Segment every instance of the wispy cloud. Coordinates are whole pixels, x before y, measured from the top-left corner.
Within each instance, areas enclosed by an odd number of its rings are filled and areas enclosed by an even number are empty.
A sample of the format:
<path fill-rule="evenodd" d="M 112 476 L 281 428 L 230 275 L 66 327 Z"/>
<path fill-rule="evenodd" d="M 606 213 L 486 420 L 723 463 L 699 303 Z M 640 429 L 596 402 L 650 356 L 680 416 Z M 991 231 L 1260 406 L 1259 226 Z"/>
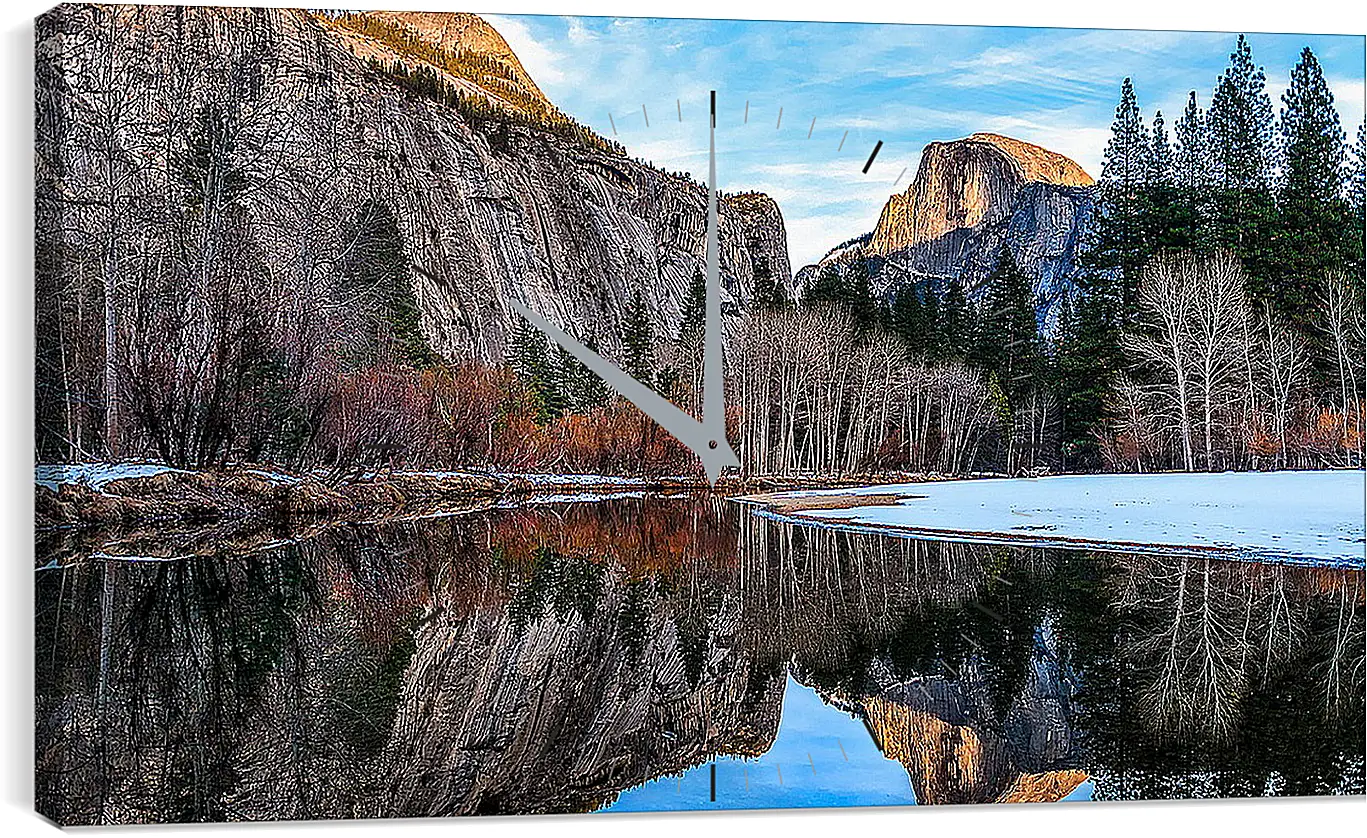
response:
<path fill-rule="evenodd" d="M 925 143 L 990 130 L 1036 143 L 1073 158 L 1094 176 L 1098 175 L 1122 78 L 1133 78 L 1147 120 L 1160 108 L 1171 125 L 1184 106 L 1188 90 L 1197 90 L 1204 108 L 1236 38 L 1222 33 L 726 21 L 498 15 L 489 17 L 539 84 L 560 107 L 606 135 L 613 135 L 609 114 L 630 153 L 670 170 L 700 175 L 705 162 L 707 90 L 719 91 L 719 177 L 725 190 L 760 189 L 774 196 L 783 210 L 794 269 L 820 257 L 830 246 L 870 230 L 890 192 L 908 186 Z M 1346 131 L 1352 137 L 1363 115 L 1363 40 L 1352 36 L 1250 35 L 1256 61 L 1267 69 L 1270 91 L 1278 97 L 1303 46 L 1310 45 L 1326 69 Z M 875 142 L 885 143 L 868 175 L 861 170 Z M 648 128 L 640 110 L 644 103 L 651 117 Z"/>
<path fill-rule="evenodd" d="M 518 18 L 498 15 L 486 15 L 486 19 L 490 22 L 509 45 L 532 78 L 539 85 L 555 86 L 565 81 L 565 73 L 562 68 L 566 58 L 565 54 L 554 48 L 551 41 L 539 39 L 533 35 L 524 21 Z"/>

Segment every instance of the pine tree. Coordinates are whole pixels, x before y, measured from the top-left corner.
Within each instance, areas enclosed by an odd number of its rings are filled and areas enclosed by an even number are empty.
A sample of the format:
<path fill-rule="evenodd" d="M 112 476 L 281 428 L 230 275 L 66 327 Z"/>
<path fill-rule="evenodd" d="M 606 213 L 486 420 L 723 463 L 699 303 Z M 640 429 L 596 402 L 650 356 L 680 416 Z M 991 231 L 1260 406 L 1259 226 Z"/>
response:
<path fill-rule="evenodd" d="M 968 304 L 961 281 L 956 277 L 950 281 L 945 293 L 940 316 L 940 332 L 942 336 L 942 357 L 952 359 L 963 359 L 966 355 L 969 342 Z"/>
<path fill-rule="evenodd" d="M 1114 316 L 1108 309 L 1109 300 L 1101 295 L 1084 295 L 1068 299 L 1066 310 L 1061 311 L 1055 356 L 1055 381 L 1064 416 L 1063 457 L 1065 469 L 1094 469 L 1102 466 L 1097 438 L 1106 414 L 1106 399 L 1122 361 L 1115 337 Z"/>
<path fill-rule="evenodd" d="M 1133 310 L 1140 274 L 1154 247 L 1147 226 L 1151 221 L 1150 177 L 1153 171 L 1152 137 L 1145 128 L 1131 79 L 1125 78 L 1110 137 L 1105 151 L 1100 187 L 1100 204 L 1093 232 L 1093 241 L 1085 257 L 1088 273 L 1084 279 L 1088 292 L 1115 297 L 1115 311 L 1122 313 Z"/>
<path fill-rule="evenodd" d="M 1190 91 L 1187 106 L 1174 127 L 1175 143 L 1172 152 L 1172 204 L 1168 214 L 1169 234 L 1164 237 L 1166 243 L 1171 246 L 1205 249 L 1213 243 L 1212 220 L 1215 214 L 1212 190 L 1211 153 L 1205 115 L 1198 105 L 1196 91 Z"/>
<path fill-rule="evenodd" d="M 899 288 L 893 296 L 889 318 L 891 331 L 902 340 L 907 349 L 908 355 L 913 357 L 926 354 L 929 348 L 926 311 L 915 285 L 907 284 Z"/>
<path fill-rule="evenodd" d="M 1276 225 L 1276 272 L 1265 282 L 1254 285 L 1258 295 L 1271 300 L 1281 314 L 1313 335 L 1315 328 L 1310 321 L 1327 271 L 1361 262 L 1360 248 L 1356 254 L 1351 250 L 1360 238 L 1353 234 L 1354 215 L 1344 197 L 1345 138 L 1331 92 L 1314 54 L 1307 46 L 1291 74 L 1290 84 L 1283 97 L 1280 127 L 1284 173 L 1279 197 L 1281 222 Z"/>
<path fill-rule="evenodd" d="M 1251 49 L 1245 36 L 1240 35 L 1228 67 L 1218 82 L 1207 118 L 1210 129 L 1213 169 L 1218 182 L 1225 190 L 1261 190 L 1269 187 L 1273 168 L 1274 114 L 1271 100 L 1266 90 L 1266 78 L 1263 69 L 1254 65 Z"/>
<path fill-rule="evenodd" d="M 1322 203 L 1338 199 L 1342 186 L 1342 168 L 1346 157 L 1345 138 L 1331 92 L 1319 63 L 1310 48 L 1306 46 L 1301 53 L 1301 61 L 1292 69 L 1290 85 L 1283 95 L 1280 129 L 1284 167 L 1283 197 L 1288 194 Z"/>
<path fill-rule="evenodd" d="M 1021 396 L 1034 385 L 1041 353 L 1032 280 L 1019 267 L 1009 247 L 1003 246 L 996 265 L 988 278 L 980 316 L 977 323 L 970 360 L 997 378 L 1012 407 L 1017 405 Z"/>
<path fill-rule="evenodd" d="M 923 287 L 922 298 L 923 322 L 925 354 L 932 358 L 940 358 L 944 356 L 946 337 L 945 337 L 941 302 L 939 294 L 933 285 L 927 284 Z"/>
<path fill-rule="evenodd" d="M 639 289 L 635 294 L 631 306 L 623 325 L 623 342 L 625 371 L 640 382 L 649 384 L 654 376 L 654 337 L 653 324 Z"/>
<path fill-rule="evenodd" d="M 337 264 L 341 289 L 347 298 L 347 304 L 367 322 L 366 345 L 359 361 L 368 362 L 391 358 L 418 368 L 430 366 L 440 361 L 421 330 L 421 316 L 411 282 L 411 271 L 397 220 L 389 206 L 383 201 L 371 199 L 362 203 L 348 232 L 346 257 Z"/>
<path fill-rule="evenodd" d="M 1193 193 L 1203 193 L 1209 188 L 1211 181 L 1211 159 L 1205 117 L 1197 102 L 1197 94 L 1194 90 L 1189 93 L 1188 102 L 1183 114 L 1175 125 L 1175 146 L 1172 157 L 1173 181 L 1178 188 Z"/>
<path fill-rule="evenodd" d="M 880 317 L 879 306 L 872 293 L 871 274 L 867 260 L 857 257 L 848 270 L 849 275 L 846 281 L 847 291 L 847 304 L 854 321 L 856 329 L 861 333 L 866 333 L 878 325 Z"/>
<path fill-rule="evenodd" d="M 600 377 L 557 343 L 554 347 L 554 368 L 548 382 L 540 389 L 543 401 L 547 408 L 547 415 L 557 416 L 564 412 L 581 413 L 606 404 L 611 399 L 612 391 Z M 598 352 L 599 348 L 596 340 L 590 336 L 583 341 L 584 345 L 592 351 Z"/>
<path fill-rule="evenodd" d="M 1148 184 L 1165 184 L 1171 182 L 1173 166 L 1173 155 L 1162 113 L 1160 109 L 1155 113 L 1151 146 L 1150 169 L 1147 179 Z"/>
<path fill-rule="evenodd" d="M 1367 122 L 1363 122 L 1357 130 L 1357 140 L 1351 150 L 1346 181 L 1346 191 L 1350 206 L 1357 212 L 1360 222 L 1367 199 Z"/>
<path fill-rule="evenodd" d="M 1228 67 L 1217 83 L 1207 115 L 1207 121 L 1213 183 L 1212 244 L 1230 249 L 1241 259 L 1254 285 L 1266 280 L 1276 268 L 1270 233 L 1277 223 L 1270 185 L 1275 167 L 1274 114 L 1263 68 L 1255 66 L 1247 39 L 1240 34 Z"/>
<path fill-rule="evenodd" d="M 828 264 L 819 269 L 816 280 L 804 290 L 802 301 L 804 305 L 815 305 L 846 302 L 849 296 L 847 287 L 840 273 L 834 264 Z"/>
<path fill-rule="evenodd" d="M 554 384 L 556 377 L 547 350 L 547 343 L 542 334 L 523 318 L 518 317 L 516 321 L 506 357 L 507 362 L 535 399 L 537 416 L 540 421 L 547 421 L 557 415 L 560 399 Z"/>
<path fill-rule="evenodd" d="M 1153 157 L 1150 139 L 1147 135 L 1131 78 L 1125 78 L 1122 83 L 1121 96 L 1112 126 L 1112 135 L 1105 150 L 1101 184 L 1112 199 L 1120 198 L 1140 191 L 1149 180 Z"/>
<path fill-rule="evenodd" d="M 756 308 L 761 310 L 783 308 L 788 302 L 783 284 L 777 281 L 769 264 L 763 257 L 763 249 L 759 240 L 752 240 L 749 249 L 753 273 L 753 297 Z"/>
<path fill-rule="evenodd" d="M 1150 168 L 1144 188 L 1146 200 L 1144 228 L 1149 253 L 1165 248 L 1191 248 L 1197 246 L 1199 229 L 1197 208 L 1186 193 L 1178 187 L 1175 176 L 1174 152 L 1170 142 L 1162 112 L 1157 110 L 1154 118 L 1151 145 Z"/>
<path fill-rule="evenodd" d="M 706 278 L 701 270 L 697 270 L 689 284 L 685 296 L 678 339 L 682 341 L 701 336 L 705 326 L 707 291 Z"/>

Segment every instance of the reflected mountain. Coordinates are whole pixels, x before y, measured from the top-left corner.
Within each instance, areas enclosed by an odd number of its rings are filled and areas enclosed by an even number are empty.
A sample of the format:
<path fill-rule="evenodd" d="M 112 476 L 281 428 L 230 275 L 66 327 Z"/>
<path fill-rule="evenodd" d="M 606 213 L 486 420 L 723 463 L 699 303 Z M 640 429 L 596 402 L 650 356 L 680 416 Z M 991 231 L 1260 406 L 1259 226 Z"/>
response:
<path fill-rule="evenodd" d="M 910 795 L 920 804 L 1045 801 L 1088 794 L 1103 799 L 1363 793 L 1364 595 L 1362 571 L 956 544 L 807 528 L 762 519 L 720 498 L 648 497 L 472 511 L 445 517 L 234 537 L 216 554 L 205 538 L 188 554 L 128 533 L 99 542 L 40 541 L 37 573 L 37 798 L 40 811 L 63 824 L 589 812 L 609 806 L 626 790 L 690 782 L 719 763 L 724 795 L 784 753 L 813 762 L 789 767 L 785 791 L 810 805 L 906 802 L 896 795 L 849 795 L 851 771 L 901 766 Z M 862 722 L 863 742 L 809 707 L 810 725 L 784 707 L 792 678 L 834 715 Z M 657 796 L 664 808 L 707 808 L 707 798 Z"/>

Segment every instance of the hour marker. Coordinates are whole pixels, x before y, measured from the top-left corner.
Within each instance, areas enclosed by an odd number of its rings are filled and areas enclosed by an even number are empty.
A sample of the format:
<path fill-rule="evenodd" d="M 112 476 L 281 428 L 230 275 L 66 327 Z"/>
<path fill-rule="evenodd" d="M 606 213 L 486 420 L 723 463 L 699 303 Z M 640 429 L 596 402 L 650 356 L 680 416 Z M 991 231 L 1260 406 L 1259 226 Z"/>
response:
<path fill-rule="evenodd" d="M 714 761 L 710 767 L 710 800 L 715 802 L 716 798 L 716 765 Z"/>
<path fill-rule="evenodd" d="M 744 112 L 744 116 L 743 123 L 748 125 L 748 114 L 749 104 L 748 100 L 746 100 Z"/>
<path fill-rule="evenodd" d="M 862 173 L 867 174 L 870 168 L 882 146 L 883 143 L 880 139 L 876 144 L 866 163 L 863 168 Z"/>
<path fill-rule="evenodd" d="M 846 130 L 843 135 L 837 150 L 838 152 L 843 150 L 843 146 L 848 136 L 848 130 Z"/>
<path fill-rule="evenodd" d="M 642 106 L 643 117 L 645 124 L 648 129 L 649 123 L 648 114 L 644 102 Z"/>
<path fill-rule="evenodd" d="M 813 117 L 809 130 L 807 137 L 809 139 L 811 138 L 814 128 L 816 119 L 817 118 Z"/>
<path fill-rule="evenodd" d="M 843 744 L 839 738 L 837 738 L 837 743 L 841 751 L 845 761 L 848 762 L 848 756 L 843 747 Z"/>
<path fill-rule="evenodd" d="M 894 182 L 893 186 L 896 187 L 904 175 L 905 175 L 906 169 L 905 167 L 899 174 L 897 178 Z"/>
<path fill-rule="evenodd" d="M 778 117 L 776 125 L 776 129 L 781 128 L 781 122 L 783 113 L 783 109 L 784 108 L 780 107 L 778 113 Z"/>
<path fill-rule="evenodd" d="M 609 118 L 612 129 L 614 135 L 618 134 L 617 130 L 615 126 L 615 121 L 609 112 Z"/>
<path fill-rule="evenodd" d="M 678 99 L 676 99 L 676 107 L 678 111 L 678 121 L 682 123 L 681 105 L 681 101 Z"/>

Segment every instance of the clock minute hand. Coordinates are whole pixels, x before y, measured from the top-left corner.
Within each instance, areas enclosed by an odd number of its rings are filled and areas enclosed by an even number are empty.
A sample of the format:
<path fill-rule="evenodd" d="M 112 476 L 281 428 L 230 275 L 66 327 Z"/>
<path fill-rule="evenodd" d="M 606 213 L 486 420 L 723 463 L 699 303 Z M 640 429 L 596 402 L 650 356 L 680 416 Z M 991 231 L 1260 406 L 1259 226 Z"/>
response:
<path fill-rule="evenodd" d="M 714 438 L 724 443 L 724 391 L 722 366 L 718 219 L 717 214 L 717 183 L 715 150 L 716 90 L 710 92 L 709 146 L 705 256 L 706 272 L 706 290 L 704 339 L 702 419 Z"/>
<path fill-rule="evenodd" d="M 715 483 L 723 467 L 741 465 L 726 437 L 724 395 L 723 357 L 721 318 L 721 285 L 720 281 L 715 134 L 716 120 L 716 90 L 710 93 L 709 146 L 706 249 L 706 292 L 702 394 L 702 420 L 708 436 L 709 455 L 702 458 L 710 482 Z"/>
<path fill-rule="evenodd" d="M 710 482 L 714 483 L 722 468 L 728 465 L 738 465 L 734 454 L 724 443 L 714 448 L 711 443 L 716 439 L 709 431 L 707 427 L 591 349 L 587 347 L 516 299 L 508 298 L 508 304 L 519 314 L 547 335 L 694 452 L 702 461 Z"/>

